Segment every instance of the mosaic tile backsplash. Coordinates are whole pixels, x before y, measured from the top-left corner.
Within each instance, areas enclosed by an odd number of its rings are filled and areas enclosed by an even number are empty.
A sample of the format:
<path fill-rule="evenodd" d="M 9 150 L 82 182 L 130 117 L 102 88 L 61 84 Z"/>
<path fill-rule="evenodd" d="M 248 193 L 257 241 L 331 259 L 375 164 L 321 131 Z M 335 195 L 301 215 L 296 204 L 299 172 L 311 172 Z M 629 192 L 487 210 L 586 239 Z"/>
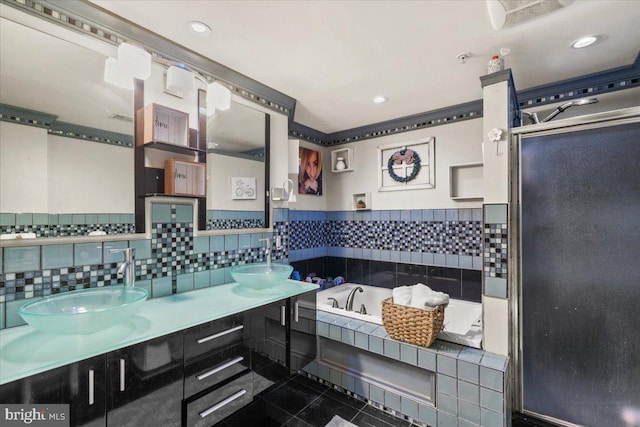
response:
<path fill-rule="evenodd" d="M 508 242 L 509 238 L 508 229 L 508 204 L 485 204 L 483 207 L 484 222 L 483 251 L 483 294 L 489 296 L 499 298 L 508 298 L 508 272 Z"/>
<path fill-rule="evenodd" d="M 296 210 L 290 212 L 290 250 L 322 246 L 359 248 L 398 251 L 410 251 L 475 256 L 480 256 L 482 249 L 482 221 L 480 209 L 418 210 L 372 211 L 364 213 L 348 212 L 328 212 L 324 218 L 321 212 L 298 214 Z"/>
<path fill-rule="evenodd" d="M 135 260 L 136 285 L 148 289 L 151 297 L 158 297 L 209 286 L 231 282 L 230 267 L 243 263 L 261 262 L 265 260 L 265 242 L 260 239 L 277 235 L 288 230 L 286 222 L 275 222 L 274 233 L 231 234 L 212 236 L 194 236 L 193 209 L 192 205 L 168 204 L 152 204 L 152 239 L 40 245 L 13 247 L 0 247 L 0 329 L 24 324 L 18 313 L 18 308 L 30 299 L 78 289 L 122 284 L 122 279 L 116 276 L 117 267 L 124 259 L 121 253 L 111 254 L 109 249 L 132 247 L 136 249 Z M 281 235 L 279 248 L 273 238 L 271 257 L 274 262 L 288 262 L 287 237 Z"/>
<path fill-rule="evenodd" d="M 0 213 L 0 234 L 19 233 L 35 233 L 36 237 L 50 237 L 83 236 L 95 231 L 104 231 L 107 235 L 118 234 L 130 234 L 135 233 L 134 214 L 57 214 L 35 213 Z"/>
<path fill-rule="evenodd" d="M 207 215 L 206 230 L 229 230 L 236 229 L 259 228 L 266 228 L 263 211 L 238 211 L 216 210 L 207 210 Z"/>
<path fill-rule="evenodd" d="M 169 204 L 152 204 L 152 234 L 150 239 L 39 245 L 37 240 L 32 246 L 0 247 L 0 329 L 24 324 L 17 311 L 29 299 L 67 291 L 122 283 L 122 279 L 116 277 L 116 268 L 123 260 L 123 254 L 110 254 L 109 249 L 132 247 L 136 249 L 135 273 L 136 285 L 148 289 L 152 298 L 233 281 L 228 270 L 238 264 L 264 261 L 264 237 L 272 237 L 271 257 L 274 262 L 289 262 L 326 256 L 379 261 L 402 263 L 409 267 L 413 264 L 441 266 L 478 270 L 482 270 L 482 210 L 476 209 L 368 211 L 364 212 L 325 212 L 278 209 L 273 210 L 274 225 L 272 233 L 232 234 L 209 236 L 194 236 L 193 205 Z M 17 225 L 19 219 L 13 214 L 13 225 Z M 12 218 L 3 216 L 3 225 Z M 78 215 L 71 223 L 81 221 Z M 26 222 L 22 216 L 20 222 Z"/>
<path fill-rule="evenodd" d="M 483 234 L 481 209 L 455 209 L 439 210 L 393 210 L 358 212 L 348 211 L 322 212 L 291 211 L 289 215 L 290 260 L 299 260 L 329 255 L 334 256 L 397 262 L 437 265 L 482 270 L 482 256 Z"/>

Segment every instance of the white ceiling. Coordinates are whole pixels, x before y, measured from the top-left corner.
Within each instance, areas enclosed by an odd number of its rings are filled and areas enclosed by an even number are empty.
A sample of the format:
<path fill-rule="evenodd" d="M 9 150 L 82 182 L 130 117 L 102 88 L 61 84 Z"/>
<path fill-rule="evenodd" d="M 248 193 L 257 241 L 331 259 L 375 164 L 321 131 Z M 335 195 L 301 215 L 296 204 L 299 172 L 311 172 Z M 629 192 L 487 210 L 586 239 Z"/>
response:
<path fill-rule="evenodd" d="M 512 69 L 516 86 L 520 90 L 632 64 L 640 50 L 640 3 L 636 0 L 577 0 L 566 7 L 518 26 L 496 31 L 490 26 L 485 0 L 375 1 L 170 1 L 128 1 L 94 0 L 96 4 L 296 99 L 295 121 L 326 133 L 343 130 L 476 100 L 481 98 L 480 76 L 486 74 L 487 61 L 503 47 L 511 48 L 511 53 L 505 58 L 506 66 Z M 185 25 L 192 20 L 203 21 L 213 29 L 213 35 L 207 39 L 194 36 Z M 570 49 L 569 43 L 588 33 L 603 37 L 598 44 L 582 50 Z M 379 105 L 371 104 L 370 99 L 379 93 L 388 96 L 389 102 Z M 462 51 L 472 55 L 466 64 L 460 64 L 456 57 Z"/>

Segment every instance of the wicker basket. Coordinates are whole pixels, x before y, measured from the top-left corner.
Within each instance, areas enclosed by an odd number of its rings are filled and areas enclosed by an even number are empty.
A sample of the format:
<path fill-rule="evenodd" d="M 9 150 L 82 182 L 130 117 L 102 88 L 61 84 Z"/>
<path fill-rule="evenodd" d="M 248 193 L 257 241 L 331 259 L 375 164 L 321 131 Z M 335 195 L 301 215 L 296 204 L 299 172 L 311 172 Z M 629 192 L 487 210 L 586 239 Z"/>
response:
<path fill-rule="evenodd" d="M 443 329 L 444 321 L 444 305 L 437 306 L 434 310 L 429 310 L 400 305 L 393 303 L 393 298 L 389 298 L 382 301 L 382 316 L 384 328 L 391 338 L 420 346 L 429 347 L 435 340 L 439 332 Z"/>

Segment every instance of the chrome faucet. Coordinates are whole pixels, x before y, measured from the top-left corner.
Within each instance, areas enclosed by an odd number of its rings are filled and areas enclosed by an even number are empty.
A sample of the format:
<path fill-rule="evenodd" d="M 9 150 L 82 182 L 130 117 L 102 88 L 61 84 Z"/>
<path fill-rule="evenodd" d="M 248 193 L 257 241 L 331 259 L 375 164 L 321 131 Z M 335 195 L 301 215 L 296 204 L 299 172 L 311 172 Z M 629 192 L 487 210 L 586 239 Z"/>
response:
<path fill-rule="evenodd" d="M 352 290 L 351 291 L 348 296 L 346 301 L 345 310 L 349 311 L 353 311 L 353 302 L 355 295 L 355 291 L 363 292 L 363 291 L 362 287 L 358 286 Z"/>
<path fill-rule="evenodd" d="M 339 304 L 336 298 L 329 298 L 326 300 L 332 301 L 332 308 L 340 308 L 339 305 Z"/>
<path fill-rule="evenodd" d="M 110 253 L 124 253 L 125 260 L 120 266 L 117 271 L 117 277 L 124 277 L 124 286 L 135 286 L 135 263 L 134 265 L 135 249 L 133 248 L 126 248 L 122 249 L 110 249 Z"/>
<path fill-rule="evenodd" d="M 263 239 L 259 239 L 259 241 L 265 241 L 266 243 L 265 253 L 266 262 L 270 269 L 271 263 L 271 251 L 272 239 L 270 238 L 261 238 Z"/>

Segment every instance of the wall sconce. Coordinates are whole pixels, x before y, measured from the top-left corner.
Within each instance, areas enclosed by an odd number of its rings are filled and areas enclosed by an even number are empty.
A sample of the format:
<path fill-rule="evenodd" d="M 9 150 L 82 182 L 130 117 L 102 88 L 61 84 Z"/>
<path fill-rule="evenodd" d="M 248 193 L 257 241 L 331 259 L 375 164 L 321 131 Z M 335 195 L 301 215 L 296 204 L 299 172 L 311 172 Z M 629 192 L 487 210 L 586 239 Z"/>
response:
<path fill-rule="evenodd" d="M 192 72 L 180 67 L 171 65 L 167 70 L 165 85 L 165 91 L 175 96 L 182 98 L 194 91 L 195 82 L 194 81 L 194 75 Z"/>
<path fill-rule="evenodd" d="M 117 58 L 107 58 L 105 64 L 104 81 L 129 90 L 133 89 L 133 79 L 136 78 L 144 80 L 148 79 L 151 74 L 151 55 L 143 49 L 128 43 L 123 43 L 118 47 Z"/>
<path fill-rule="evenodd" d="M 218 82 L 214 82 L 207 85 L 207 96 L 206 98 L 208 115 L 211 116 L 215 114 L 215 110 L 226 110 L 230 108 L 231 104 L 231 93 L 229 89 Z"/>

